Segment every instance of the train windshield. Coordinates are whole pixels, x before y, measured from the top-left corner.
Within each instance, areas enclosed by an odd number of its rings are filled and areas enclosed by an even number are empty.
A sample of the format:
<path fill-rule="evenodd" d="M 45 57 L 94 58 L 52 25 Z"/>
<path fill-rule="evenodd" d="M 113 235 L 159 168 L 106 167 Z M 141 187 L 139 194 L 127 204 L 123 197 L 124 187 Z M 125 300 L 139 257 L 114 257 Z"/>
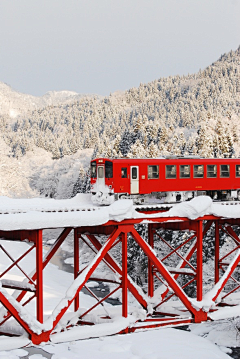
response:
<path fill-rule="evenodd" d="M 113 163 L 109 161 L 105 161 L 105 178 L 113 178 Z"/>
<path fill-rule="evenodd" d="M 98 178 L 100 179 L 104 178 L 104 167 L 102 166 L 98 166 Z"/>
<path fill-rule="evenodd" d="M 96 178 L 97 177 L 96 166 L 96 161 L 92 161 L 94 162 L 91 162 L 91 178 Z"/>

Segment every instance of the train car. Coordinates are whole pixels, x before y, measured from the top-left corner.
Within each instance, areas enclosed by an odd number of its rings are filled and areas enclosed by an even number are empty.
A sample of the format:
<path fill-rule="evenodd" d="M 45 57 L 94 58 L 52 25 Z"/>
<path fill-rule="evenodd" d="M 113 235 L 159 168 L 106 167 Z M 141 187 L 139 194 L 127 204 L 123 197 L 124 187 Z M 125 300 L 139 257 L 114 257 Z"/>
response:
<path fill-rule="evenodd" d="M 111 204 L 115 200 L 122 198 L 129 198 L 133 199 L 135 203 L 148 203 L 152 201 L 157 201 L 160 203 L 169 203 L 185 201 L 200 195 L 207 195 L 211 197 L 215 200 L 240 200 L 240 159 L 211 159 L 179 157 L 168 157 L 170 158 L 148 159 L 116 159 L 98 158 L 91 161 L 91 185 L 92 199 L 94 203 L 107 204 Z"/>

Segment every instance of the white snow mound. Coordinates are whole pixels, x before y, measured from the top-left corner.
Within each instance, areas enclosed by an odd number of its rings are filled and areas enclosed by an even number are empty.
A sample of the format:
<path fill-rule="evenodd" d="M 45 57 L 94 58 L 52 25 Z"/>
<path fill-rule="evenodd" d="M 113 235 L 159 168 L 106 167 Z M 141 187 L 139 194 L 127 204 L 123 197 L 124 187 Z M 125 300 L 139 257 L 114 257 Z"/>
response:
<path fill-rule="evenodd" d="M 186 217 L 190 219 L 195 219 L 200 217 L 211 213 L 212 200 L 210 197 L 206 196 L 200 196 L 191 200 L 191 201 L 179 203 L 178 205 L 173 208 L 169 210 L 168 215 L 170 217 L 174 216 L 179 217 Z"/>
<path fill-rule="evenodd" d="M 120 221 L 124 219 L 131 218 L 133 217 L 133 211 L 134 213 L 133 205 L 133 201 L 131 200 L 125 199 L 127 200 L 120 200 L 115 202 L 111 205 L 108 208 L 109 215 L 110 219 L 112 219 L 116 221 Z"/>

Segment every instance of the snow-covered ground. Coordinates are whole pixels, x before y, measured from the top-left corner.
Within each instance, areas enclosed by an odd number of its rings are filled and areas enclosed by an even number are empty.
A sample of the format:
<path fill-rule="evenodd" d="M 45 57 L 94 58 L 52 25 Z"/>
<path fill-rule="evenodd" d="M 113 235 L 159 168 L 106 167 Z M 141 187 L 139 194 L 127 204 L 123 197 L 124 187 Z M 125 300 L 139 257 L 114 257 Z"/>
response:
<path fill-rule="evenodd" d="M 164 329 L 150 330 L 149 331 L 123 335 L 119 335 L 108 337 L 102 337 L 94 339 L 75 341 L 68 341 L 70 342 L 55 345 L 53 344 L 43 346 L 42 349 L 48 353 L 53 354 L 52 359 L 76 359 L 80 358 L 89 359 L 178 359 L 226 359 L 230 357 L 226 354 L 227 348 L 222 347 L 221 349 L 213 343 L 211 341 L 188 332 L 169 328 Z M 0 358 L 17 359 L 28 354 L 26 350 L 22 349 L 14 350 L 0 352 Z M 39 354 L 35 354 L 29 357 L 35 359 L 43 358 L 45 356 Z"/>
<path fill-rule="evenodd" d="M 95 339 L 71 342 L 55 346 L 51 345 L 45 345 L 44 350 L 54 354 L 53 358 L 63 359 L 67 358 L 78 359 L 81 355 L 86 359 L 124 359 L 147 359 L 151 358 L 158 359 L 205 359 L 220 359 L 229 358 L 229 356 L 223 352 L 215 345 L 208 340 L 187 332 L 168 328 L 124 335 L 118 335 L 110 337 L 102 337 Z"/>

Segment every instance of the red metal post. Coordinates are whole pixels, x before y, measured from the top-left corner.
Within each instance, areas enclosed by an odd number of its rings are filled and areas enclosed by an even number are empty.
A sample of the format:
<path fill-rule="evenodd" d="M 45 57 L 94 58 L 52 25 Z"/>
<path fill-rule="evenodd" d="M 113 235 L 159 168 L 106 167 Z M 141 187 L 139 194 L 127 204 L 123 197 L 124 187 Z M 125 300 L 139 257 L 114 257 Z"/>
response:
<path fill-rule="evenodd" d="M 219 250 L 220 246 L 219 237 L 219 224 L 217 220 L 215 222 L 215 282 L 216 284 L 219 280 Z"/>
<path fill-rule="evenodd" d="M 36 292 L 37 320 L 41 323 L 43 323 L 43 256 L 42 235 L 42 230 L 37 230 L 36 232 L 35 230 L 36 240 L 35 244 L 36 246 Z"/>
<path fill-rule="evenodd" d="M 76 227 L 74 230 L 74 279 L 76 279 L 79 273 L 79 239 Z M 76 312 L 79 308 L 79 299 L 80 293 L 78 293 L 74 301 L 74 309 Z"/>
<path fill-rule="evenodd" d="M 153 265 L 149 257 L 148 258 L 148 295 L 149 297 L 153 297 L 154 293 L 154 282 L 153 269 Z M 148 224 L 148 242 L 149 244 L 153 249 L 154 245 L 153 228 L 154 227 L 150 224 Z"/>
<path fill-rule="evenodd" d="M 202 258 L 203 258 L 202 254 L 203 248 L 203 239 L 202 224 L 202 220 L 200 220 L 199 222 L 198 220 L 197 237 L 197 301 L 201 301 L 202 299 L 202 289 L 203 275 L 203 262 Z"/>
<path fill-rule="evenodd" d="M 128 303 L 127 290 L 128 286 L 127 269 L 127 233 L 125 232 L 121 234 L 122 244 L 122 315 L 123 317 L 127 317 L 128 315 Z"/>

